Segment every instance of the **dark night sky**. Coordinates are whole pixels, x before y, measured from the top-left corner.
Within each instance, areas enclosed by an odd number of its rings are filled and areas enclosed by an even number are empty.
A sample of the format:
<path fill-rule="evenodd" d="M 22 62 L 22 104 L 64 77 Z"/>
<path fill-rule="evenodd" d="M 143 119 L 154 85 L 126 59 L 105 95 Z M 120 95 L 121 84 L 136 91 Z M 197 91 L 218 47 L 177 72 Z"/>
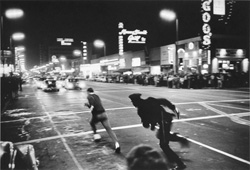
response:
<path fill-rule="evenodd" d="M 149 0 L 143 1 L 139 0 L 133 1 L 108 1 L 104 0 L 100 1 L 39 1 L 1 1 L 1 2 L 1 16 L 6 9 L 13 7 L 18 7 L 24 10 L 25 15 L 21 19 L 15 20 L 11 20 L 4 18 L 3 26 L 4 36 L 1 40 L 4 47 L 8 47 L 8 38 L 13 32 L 20 31 L 26 34 L 26 38 L 21 42 L 15 43 L 26 46 L 26 67 L 30 68 L 35 65 L 39 65 L 39 43 L 45 43 L 48 45 L 58 44 L 55 38 L 74 38 L 75 44 L 80 46 L 80 41 L 92 42 L 96 39 L 101 39 L 106 43 L 107 55 L 118 53 L 118 23 L 123 22 L 127 30 L 131 30 L 139 29 L 148 31 L 147 41 L 147 45 L 151 48 L 174 43 L 175 39 L 175 23 L 166 23 L 159 18 L 159 11 L 164 8 L 171 9 L 177 13 L 179 21 L 179 40 L 198 36 L 201 32 L 201 1 L 197 0 L 188 1 L 184 0 L 180 1 L 167 0 L 163 1 Z M 249 5 L 246 0 L 234 3 L 232 16 L 227 25 L 222 22 L 218 22 L 218 17 L 213 17 L 213 25 L 212 29 L 213 33 L 223 33 L 246 36 L 249 19 Z M 144 48 L 140 45 L 136 45 L 124 51 L 135 50 L 141 50 Z"/>

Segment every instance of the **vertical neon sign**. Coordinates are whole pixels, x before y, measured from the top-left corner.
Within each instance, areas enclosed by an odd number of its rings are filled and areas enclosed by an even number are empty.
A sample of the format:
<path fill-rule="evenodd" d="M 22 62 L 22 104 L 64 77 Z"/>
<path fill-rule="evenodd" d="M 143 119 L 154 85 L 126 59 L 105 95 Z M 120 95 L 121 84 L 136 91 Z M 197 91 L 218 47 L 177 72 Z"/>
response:
<path fill-rule="evenodd" d="M 211 19 L 211 6 L 212 0 L 202 0 L 202 5 L 201 3 L 202 9 L 202 19 L 203 23 L 202 28 L 203 33 L 202 40 L 202 45 L 203 49 L 210 49 L 211 41 L 211 36 L 212 36 L 210 24 L 209 23 Z"/>
<path fill-rule="evenodd" d="M 123 30 L 124 26 L 124 24 L 120 22 L 118 25 L 119 32 L 117 33 L 119 33 L 118 38 L 119 51 L 119 55 L 123 55 L 124 51 L 123 37 L 124 36 L 120 34 L 120 31 Z"/>

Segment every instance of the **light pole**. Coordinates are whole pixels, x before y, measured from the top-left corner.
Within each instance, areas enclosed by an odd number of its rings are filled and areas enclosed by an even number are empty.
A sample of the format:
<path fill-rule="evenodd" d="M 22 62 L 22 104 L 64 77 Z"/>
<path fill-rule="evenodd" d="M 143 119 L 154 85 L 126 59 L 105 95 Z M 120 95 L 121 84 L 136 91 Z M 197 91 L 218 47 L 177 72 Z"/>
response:
<path fill-rule="evenodd" d="M 162 9 L 164 10 L 161 10 L 159 14 L 161 19 L 163 19 L 163 20 L 168 22 L 175 21 L 176 27 L 176 34 L 175 47 L 176 45 L 175 53 L 174 68 L 174 73 L 177 73 L 178 67 L 178 54 L 177 50 L 178 51 L 177 47 L 178 43 L 178 28 L 179 30 L 178 26 L 179 28 L 178 18 L 175 12 L 171 10 L 167 9 Z"/>
<path fill-rule="evenodd" d="M 98 39 L 94 41 L 94 46 L 98 48 L 103 48 L 104 50 L 104 56 L 106 56 L 106 46 L 104 42 L 104 41 Z"/>

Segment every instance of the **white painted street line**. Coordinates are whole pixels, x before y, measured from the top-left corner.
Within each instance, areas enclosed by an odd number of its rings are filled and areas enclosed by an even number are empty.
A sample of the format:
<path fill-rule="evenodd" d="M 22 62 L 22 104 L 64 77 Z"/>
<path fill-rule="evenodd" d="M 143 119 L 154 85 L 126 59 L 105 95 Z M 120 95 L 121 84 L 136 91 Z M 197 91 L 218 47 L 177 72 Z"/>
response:
<path fill-rule="evenodd" d="M 223 155 L 231 158 L 246 164 L 250 165 L 250 162 L 247 160 L 245 160 L 236 156 L 233 155 L 220 150 L 207 145 L 202 143 L 189 138 L 186 139 L 189 140 L 191 142 L 206 148 L 210 150 L 214 151 Z M 182 135 L 176 134 L 180 136 Z"/>
<path fill-rule="evenodd" d="M 185 122 L 189 121 L 202 120 L 218 118 L 226 117 L 228 116 L 222 115 L 217 115 L 213 116 L 209 116 L 193 118 L 181 119 L 176 119 L 172 121 L 174 122 Z M 14 144 L 22 144 L 33 143 L 46 141 L 51 140 L 59 139 L 60 137 L 61 136 L 53 136 L 49 137 L 37 139 L 26 141 L 18 142 Z M 81 136 L 85 135 L 92 134 L 92 131 L 88 131 L 84 132 L 76 133 L 66 134 L 62 134 L 61 137 L 69 137 Z M 119 130 L 131 128 L 141 127 L 143 125 L 139 124 L 134 124 L 136 125 L 131 125 L 115 127 L 111 128 L 114 130 Z M 231 115 L 234 115 L 249 116 L 250 114 L 249 112 L 245 113 L 236 113 Z M 96 131 L 99 132 L 105 132 L 105 129 L 100 129 Z"/>
<path fill-rule="evenodd" d="M 241 119 L 240 117 L 237 117 L 237 115 L 228 114 L 212 107 L 203 102 L 200 102 L 199 104 L 210 110 L 214 111 L 214 112 L 219 114 L 222 115 L 223 115 L 229 118 L 234 122 L 238 123 L 239 124 L 246 125 L 250 126 L 250 121 L 245 119 Z"/>
<path fill-rule="evenodd" d="M 226 105 L 221 105 L 212 103 L 208 104 L 211 105 L 221 107 L 229 108 L 241 110 L 249 111 L 249 107 L 248 109 L 237 107 L 230 106 Z"/>
<path fill-rule="evenodd" d="M 215 101 L 217 100 L 209 101 L 204 101 L 202 102 L 210 103 L 214 103 L 219 102 L 217 103 L 226 102 L 237 102 L 246 101 L 250 101 L 250 99 L 239 99 L 235 100 L 225 100 Z M 5 121 L 1 121 L 1 125 L 3 123 L 9 123 L 21 121 L 26 121 L 28 118 L 29 120 L 36 119 L 45 118 L 48 116 L 39 116 L 41 117 L 36 117 L 26 118 L 15 120 Z M 68 115 L 72 114 L 76 114 L 89 113 L 89 111 L 77 111 L 79 112 L 65 113 L 61 113 L 53 115 L 51 115 L 51 117 L 58 116 Z M 122 110 L 129 109 L 135 109 L 137 108 L 130 106 L 126 106 L 128 107 L 111 108 L 105 109 L 108 111 Z M 182 105 L 195 104 L 199 104 L 200 102 L 201 101 L 197 102 L 196 101 L 194 102 L 190 102 L 178 103 L 174 103 L 172 104 L 178 105 Z"/>
<path fill-rule="evenodd" d="M 231 158 L 236 160 L 247 164 L 250 165 L 250 162 L 248 161 L 233 155 L 220 150 L 207 145 L 189 138 L 186 139 L 189 140 L 189 141 L 198 145 L 206 148 L 210 150 L 214 151 L 223 155 Z M 24 144 L 40 142 L 45 141 L 51 140 L 58 139 L 62 137 L 64 138 L 69 137 L 81 136 L 91 134 L 94 132 L 90 131 L 86 131 L 88 132 L 84 132 L 73 134 L 68 134 L 59 136 L 51 137 L 40 139 L 33 140 L 21 142 L 15 143 L 16 144 Z M 142 125 L 140 124 L 135 124 L 137 125 L 132 125 L 117 127 L 112 128 L 112 130 L 120 130 L 132 128 L 142 127 Z M 203 119 L 210 119 L 214 118 L 225 117 L 225 115 L 218 115 L 214 116 L 211 116 L 203 117 Z M 191 121 L 191 119 L 195 120 L 199 120 L 197 119 L 199 118 L 191 118 L 189 119 L 182 119 L 174 121 L 175 122 L 180 122 Z M 96 131 L 99 132 L 104 132 L 107 130 L 103 129 L 100 129 Z M 240 113 L 243 114 L 247 114 L 245 113 Z M 177 134 L 180 136 L 182 135 Z M 200 121 L 201 119 L 201 118 L 199 119 Z M 156 128 L 158 128 L 157 126 Z"/>
<path fill-rule="evenodd" d="M 41 105 L 49 119 L 52 124 L 52 125 L 58 136 L 62 141 L 63 144 L 71 157 L 75 164 L 78 168 L 79 170 L 83 170 L 83 169 L 80 164 L 77 160 L 75 156 L 74 155 L 74 154 L 66 142 L 66 140 L 65 139 L 55 125 L 52 119 L 52 118 L 48 112 L 47 112 L 45 107 L 41 101 L 39 101 Z"/>

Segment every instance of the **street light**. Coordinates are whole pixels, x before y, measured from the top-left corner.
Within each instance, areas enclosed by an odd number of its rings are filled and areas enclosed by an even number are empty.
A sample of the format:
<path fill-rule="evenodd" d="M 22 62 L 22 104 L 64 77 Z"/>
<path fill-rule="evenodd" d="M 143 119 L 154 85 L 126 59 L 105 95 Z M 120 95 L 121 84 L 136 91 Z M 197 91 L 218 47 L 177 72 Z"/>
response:
<path fill-rule="evenodd" d="M 23 33 L 19 32 L 12 34 L 11 38 L 16 41 L 19 41 L 24 39 L 25 37 L 25 35 Z"/>
<path fill-rule="evenodd" d="M 176 73 L 178 68 L 177 69 L 178 61 L 178 55 L 177 51 L 178 51 L 177 47 L 178 37 L 178 19 L 176 13 L 173 11 L 168 9 L 165 9 L 161 10 L 159 14 L 160 18 L 164 20 L 164 21 L 171 22 L 175 20 L 176 24 L 176 39 L 175 43 L 176 47 L 175 54 L 176 55 L 175 57 L 175 61 L 174 65 L 175 63 L 174 73 Z"/>
<path fill-rule="evenodd" d="M 10 19 L 16 19 L 22 17 L 24 14 L 23 10 L 16 8 L 11 8 L 13 9 L 9 9 L 5 11 L 5 16 Z"/>
<path fill-rule="evenodd" d="M 94 46 L 98 48 L 104 48 L 104 56 L 106 56 L 106 46 L 104 42 L 104 41 L 98 39 L 94 41 Z"/>

